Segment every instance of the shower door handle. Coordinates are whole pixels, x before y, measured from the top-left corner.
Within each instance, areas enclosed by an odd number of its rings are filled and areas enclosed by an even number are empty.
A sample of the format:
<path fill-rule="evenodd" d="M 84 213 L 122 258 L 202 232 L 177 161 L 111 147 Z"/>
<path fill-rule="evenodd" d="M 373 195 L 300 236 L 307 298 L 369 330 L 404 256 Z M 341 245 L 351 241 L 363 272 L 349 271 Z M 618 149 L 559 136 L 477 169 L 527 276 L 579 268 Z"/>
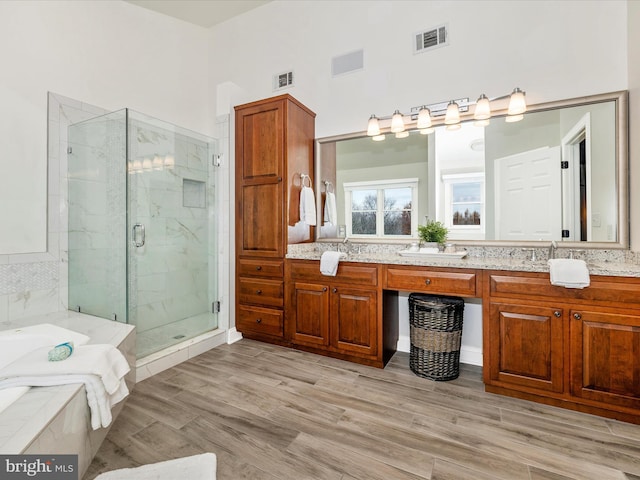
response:
<path fill-rule="evenodd" d="M 133 226 L 132 233 L 132 239 L 135 247 L 140 247 L 144 246 L 146 234 L 145 233 L 145 228 L 143 224 L 138 223 Z"/>

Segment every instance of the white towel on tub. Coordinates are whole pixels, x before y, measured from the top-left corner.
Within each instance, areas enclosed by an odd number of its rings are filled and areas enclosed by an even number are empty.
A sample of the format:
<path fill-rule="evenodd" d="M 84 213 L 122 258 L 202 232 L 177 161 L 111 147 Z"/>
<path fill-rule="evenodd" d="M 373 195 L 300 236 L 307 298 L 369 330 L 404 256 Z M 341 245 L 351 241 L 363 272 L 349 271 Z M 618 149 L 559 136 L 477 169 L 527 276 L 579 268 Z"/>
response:
<path fill-rule="evenodd" d="M 24 386 L 50 386 L 79 383 L 84 384 L 91 413 L 91 421 L 93 430 L 108 426 L 112 420 L 111 407 L 126 397 L 129 393 L 124 378 L 130 369 L 128 362 L 115 346 L 108 344 L 77 346 L 71 356 L 62 361 L 50 362 L 47 356 L 50 347 L 39 348 L 26 354 L 0 370 L 0 389 Z"/>
<path fill-rule="evenodd" d="M 552 285 L 561 286 L 568 288 L 575 288 L 580 289 L 590 286 L 590 277 L 587 265 L 583 260 L 575 259 L 550 259 L 548 262 L 550 269 L 550 281 Z"/>
<path fill-rule="evenodd" d="M 300 212 L 300 221 L 304 222 L 308 225 L 316 226 L 316 215 L 315 196 L 313 190 L 309 187 L 303 186 L 301 190 L 300 197 L 300 204 L 299 208 Z"/>

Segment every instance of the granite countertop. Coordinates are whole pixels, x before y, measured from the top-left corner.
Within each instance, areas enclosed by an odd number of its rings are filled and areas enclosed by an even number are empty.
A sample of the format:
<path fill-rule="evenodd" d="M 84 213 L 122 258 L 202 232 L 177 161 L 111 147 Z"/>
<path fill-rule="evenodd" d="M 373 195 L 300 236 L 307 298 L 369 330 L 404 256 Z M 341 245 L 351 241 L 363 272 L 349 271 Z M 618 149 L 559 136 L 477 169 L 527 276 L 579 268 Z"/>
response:
<path fill-rule="evenodd" d="M 369 244 L 360 248 L 351 246 L 351 250 L 342 261 L 358 263 L 370 263 L 399 265 L 501 270 L 529 272 L 549 272 L 545 249 L 536 249 L 540 251 L 537 261 L 531 261 L 529 253 L 520 248 L 486 247 L 473 247 L 469 249 L 466 257 L 462 258 L 447 256 L 441 258 L 431 255 L 423 257 L 415 256 L 403 256 L 399 253 L 405 247 L 399 247 L 385 249 L 376 244 L 373 248 L 377 251 L 369 251 Z M 629 251 L 605 251 L 601 250 L 591 252 L 585 250 L 582 255 L 587 264 L 590 274 L 595 275 L 640 277 L 640 265 L 635 260 L 635 254 L 629 255 Z M 336 249 L 335 244 L 318 243 L 312 244 L 289 245 L 288 259 L 319 260 L 324 251 Z M 561 254 L 558 258 L 567 258 Z"/>

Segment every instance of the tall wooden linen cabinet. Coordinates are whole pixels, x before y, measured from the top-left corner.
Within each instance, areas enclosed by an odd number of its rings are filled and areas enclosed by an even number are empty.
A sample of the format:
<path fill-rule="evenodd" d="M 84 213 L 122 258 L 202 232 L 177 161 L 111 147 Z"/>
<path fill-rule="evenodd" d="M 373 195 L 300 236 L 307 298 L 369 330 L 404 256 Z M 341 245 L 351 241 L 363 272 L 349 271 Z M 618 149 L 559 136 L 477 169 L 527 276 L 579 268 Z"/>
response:
<path fill-rule="evenodd" d="M 235 106 L 236 194 L 236 327 L 246 337 L 285 345 L 284 328 L 284 262 L 288 241 L 288 226 L 293 226 L 299 219 L 299 203 L 302 184 L 301 173 L 313 177 L 315 114 L 288 94 Z M 310 227 L 310 239 L 314 239 L 314 227 Z"/>

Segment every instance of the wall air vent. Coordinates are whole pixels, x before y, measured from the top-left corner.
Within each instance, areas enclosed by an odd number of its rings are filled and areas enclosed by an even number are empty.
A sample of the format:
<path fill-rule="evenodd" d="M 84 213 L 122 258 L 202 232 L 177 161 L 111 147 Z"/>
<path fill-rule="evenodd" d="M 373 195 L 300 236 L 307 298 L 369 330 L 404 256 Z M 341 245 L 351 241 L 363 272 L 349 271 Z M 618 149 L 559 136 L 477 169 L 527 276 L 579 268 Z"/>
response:
<path fill-rule="evenodd" d="M 287 71 L 289 72 L 284 72 L 273 76 L 273 91 L 284 89 L 290 87 L 294 85 L 294 76 L 293 71 Z"/>
<path fill-rule="evenodd" d="M 446 25 L 442 25 L 431 29 L 414 34 L 414 53 L 421 53 L 438 47 L 447 46 L 449 41 L 448 26 Z"/>
<path fill-rule="evenodd" d="M 364 52 L 363 49 L 352 52 L 331 58 L 331 69 L 333 77 L 364 69 Z"/>

